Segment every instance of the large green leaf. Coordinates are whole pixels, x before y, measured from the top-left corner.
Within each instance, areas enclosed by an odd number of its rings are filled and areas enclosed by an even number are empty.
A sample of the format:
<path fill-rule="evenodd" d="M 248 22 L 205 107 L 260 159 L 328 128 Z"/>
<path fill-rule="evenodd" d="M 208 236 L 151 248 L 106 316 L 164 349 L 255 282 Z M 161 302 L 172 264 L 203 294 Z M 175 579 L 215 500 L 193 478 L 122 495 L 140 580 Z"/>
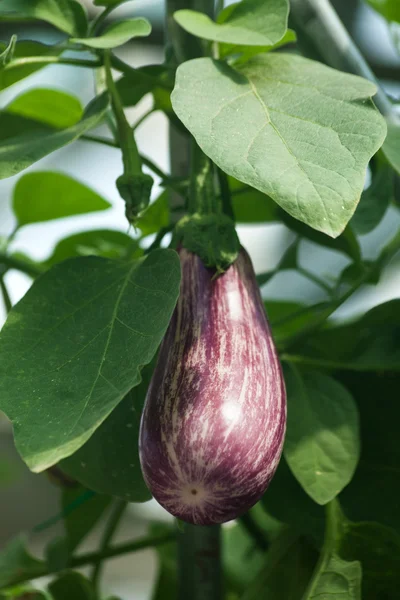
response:
<path fill-rule="evenodd" d="M 393 528 L 400 534 L 400 446 L 398 442 L 398 424 L 400 417 L 400 408 L 397 391 L 400 385 L 400 377 L 398 373 L 387 372 L 384 376 L 374 373 L 359 373 L 341 372 L 340 379 L 352 393 L 359 407 L 361 427 L 361 455 L 359 464 L 351 482 L 340 496 L 340 501 L 347 516 L 354 521 L 376 521 Z"/>
<path fill-rule="evenodd" d="M 72 38 L 71 41 L 77 43 L 82 44 L 91 48 L 102 49 L 109 49 L 117 47 L 124 44 L 133 38 L 138 37 L 147 37 L 151 32 L 151 26 L 147 19 L 141 18 L 134 18 L 113 23 L 104 30 L 98 37 L 82 38 Z"/>
<path fill-rule="evenodd" d="M 16 445 L 22 457 L 33 471 L 39 472 L 70 455 L 85 443 L 132 387 L 140 382 L 140 370 L 154 355 L 167 327 L 179 293 L 180 267 L 178 255 L 174 251 L 160 249 L 135 262 L 119 262 L 96 257 L 76 258 L 60 263 L 38 278 L 22 300 L 14 306 L 0 335 L 0 388 L 1 408 L 13 422 Z"/>
<path fill-rule="evenodd" d="M 55 130 L 42 123 L 3 111 L 0 115 L 0 179 L 12 176 L 18 173 L 52 152 L 74 141 L 87 131 L 97 125 L 104 115 L 108 107 L 108 96 L 105 94 L 96 98 L 88 104 L 81 120 L 75 125 L 62 130 Z"/>
<path fill-rule="evenodd" d="M 93 584 L 80 573 L 71 571 L 63 573 L 49 584 L 49 590 L 53 599 L 56 600 L 96 600 L 96 596 Z"/>
<path fill-rule="evenodd" d="M 0 19 L 4 18 L 13 19 L 37 19 L 47 21 L 57 28 L 71 35 L 84 35 L 87 27 L 87 22 L 86 13 L 82 5 L 77 0 L 2 0 L 0 4 Z"/>
<path fill-rule="evenodd" d="M 372 370 L 381 372 L 390 371 L 400 371 L 400 347 L 399 343 L 400 329 L 400 299 L 395 299 L 373 308 L 360 318 L 351 323 L 334 327 L 333 326 L 309 336 L 305 342 L 293 348 L 290 352 L 303 358 L 304 364 L 318 364 L 327 368 L 343 368 L 364 371 Z"/>
<path fill-rule="evenodd" d="M 394 173 L 390 166 L 382 165 L 374 175 L 371 185 L 362 193 L 361 199 L 353 216 L 351 221 L 351 225 L 356 232 L 361 235 L 365 235 L 374 229 L 381 221 L 394 195 Z"/>
<path fill-rule="evenodd" d="M 389 21 L 396 21 L 400 22 L 400 6 L 398 0 L 366 0 L 366 2 L 382 15 Z"/>
<path fill-rule="evenodd" d="M 93 230 L 78 233 L 63 239 L 57 244 L 52 254 L 44 263 L 47 268 L 65 259 L 80 256 L 98 256 L 117 259 L 120 258 L 137 257 L 143 252 L 139 249 L 138 242 L 123 232 L 111 230 Z"/>
<path fill-rule="evenodd" d="M 76 452 L 61 463 L 62 469 L 69 475 L 95 491 L 114 496 L 133 502 L 142 502 L 150 499 L 151 495 L 144 482 L 140 466 L 138 445 L 139 429 L 142 410 L 153 367 L 149 365 L 142 370 L 142 382 L 127 394 L 123 401 L 119 404 L 85 444 Z"/>
<path fill-rule="evenodd" d="M 43 571 L 44 562 L 33 557 L 28 551 L 26 545 L 27 540 L 22 534 L 12 540 L 0 553 L 0 589 L 10 587 L 18 582 L 22 578 L 27 579 L 36 576 L 37 573 Z"/>
<path fill-rule="evenodd" d="M 281 53 L 269 53 L 254 58 L 236 70 L 223 63 L 208 58 L 194 59 L 179 66 L 172 101 L 175 112 L 196 139 L 203 151 L 225 172 L 269 195 L 291 215 L 316 229 L 335 237 L 341 233 L 354 212 L 363 188 L 366 169 L 369 160 L 383 142 L 386 132 L 385 121 L 368 99 L 377 91 L 373 84 L 361 78 L 336 71 L 316 62 L 298 56 Z"/>
<path fill-rule="evenodd" d="M 26 174 L 19 179 L 14 190 L 13 201 L 13 209 L 19 227 L 29 224 L 97 211 L 101 211 L 110 208 L 110 203 L 88 187 L 69 176 L 65 174 L 54 172 L 41 172 L 37 171 Z"/>
<path fill-rule="evenodd" d="M 43 88 L 37 88 L 27 91 L 16 98 L 4 109 L 9 113 L 19 115 L 23 117 L 44 123 L 52 127 L 62 129 L 75 125 L 83 117 L 83 109 L 79 99 L 76 97 L 61 91 Z"/>
<path fill-rule="evenodd" d="M 383 145 L 382 149 L 387 159 L 393 168 L 400 174 L 400 124 L 388 123 L 387 136 Z"/>
<path fill-rule="evenodd" d="M 11 63 L 5 68 L 0 70 L 0 91 L 10 86 L 40 69 L 43 68 L 44 64 L 36 64 L 14 65 Z M 17 41 L 14 51 L 14 58 L 37 56 L 58 56 L 62 51 L 62 47 L 50 46 L 34 41 Z M 0 48 L 2 51 L 5 47 L 4 42 L 0 42 Z"/>
<path fill-rule="evenodd" d="M 302 372 L 292 367 L 285 369 L 285 380 L 287 389 L 288 405 L 287 431 L 284 449 L 285 457 L 291 470 L 308 495 L 317 503 L 323 505 L 334 499 L 351 480 L 358 462 L 360 451 L 358 410 L 350 393 L 339 383 L 329 376 L 316 372 Z"/>
<path fill-rule="evenodd" d="M 216 23 L 203 13 L 191 10 L 180 10 L 174 13 L 174 17 L 181 27 L 190 33 L 204 39 L 238 45 L 259 46 L 271 46 L 280 40 L 286 33 L 289 8 L 287 0 L 242 0 L 233 7 L 229 6 L 229 13 L 226 19 L 221 23 Z"/>

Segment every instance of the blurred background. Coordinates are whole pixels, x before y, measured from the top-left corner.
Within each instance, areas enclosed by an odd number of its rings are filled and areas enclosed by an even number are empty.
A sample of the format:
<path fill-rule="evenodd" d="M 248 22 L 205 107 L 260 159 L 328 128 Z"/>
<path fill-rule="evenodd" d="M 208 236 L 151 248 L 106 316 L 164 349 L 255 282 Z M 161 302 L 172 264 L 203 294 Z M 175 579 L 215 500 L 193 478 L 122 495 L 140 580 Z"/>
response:
<path fill-rule="evenodd" d="M 90 229 L 105 228 L 127 232 L 123 203 L 115 187 L 115 181 L 122 171 L 120 150 L 84 141 L 78 141 L 36 163 L 30 170 L 55 170 L 72 176 L 97 191 L 113 205 L 109 210 L 82 216 L 25 226 L 14 238 L 12 250 L 26 252 L 36 260 L 44 260 L 50 255 L 57 241 L 70 234 Z M 0 548 L 18 532 L 31 530 L 34 526 L 59 512 L 59 491 L 44 475 L 31 475 L 14 450 L 11 430 L 5 418 L 0 416 Z M 393 46 L 386 22 L 360 0 L 332 0 L 334 5 L 356 42 L 385 88 L 392 96 L 400 98 L 400 57 Z M 144 600 L 150 597 L 156 570 L 156 558 L 150 550 L 108 561 L 105 568 L 105 589 L 126 599 Z M 124 4 L 112 12 L 112 19 L 130 16 L 146 16 L 153 24 L 153 34 L 143 43 L 130 43 L 116 51 L 123 60 L 136 66 L 163 62 L 164 20 L 164 4 L 162 0 L 136 0 Z M 57 65 L 47 67 L 2 92 L 0 96 L 1 108 L 21 93 L 33 88 L 48 87 L 77 95 L 84 106 L 94 95 L 94 79 L 89 70 Z M 253 226 L 239 226 L 238 231 L 242 244 L 249 250 L 258 274 L 274 268 L 294 236 L 284 225 L 268 224 Z M 380 302 L 399 296 L 400 286 L 399 258 L 388 266 L 378 286 L 366 286 L 340 308 L 334 318 L 346 319 Z M 264 298 L 294 300 L 310 304 L 326 299 L 324 291 L 299 274 L 287 271 L 272 278 L 262 289 Z M 137 130 L 139 149 L 163 170 L 169 172 L 167 120 L 161 112 L 154 112 Z M 349 260 L 343 255 L 303 240 L 300 247 L 300 263 L 328 281 L 342 270 Z M 131 505 L 119 529 L 116 542 L 145 534 L 149 520 L 170 518 L 154 501 L 140 505 Z M 371 233 L 360 238 L 362 251 L 366 258 L 376 258 L 382 245 L 395 234 L 399 226 L 399 212 L 389 209 L 380 225 Z M 19 39 L 39 40 L 46 43 L 56 42 L 60 34 L 45 24 L 3 23 L 0 27 L 0 40 L 6 41 L 17 31 Z M 0 236 L 8 236 L 15 226 L 11 206 L 13 190 L 19 176 L 0 181 Z M 22 297 L 31 283 L 29 277 L 11 270 L 5 277 L 14 304 Z M 58 524 L 31 538 L 31 546 L 40 552 L 47 540 L 55 536 Z M 128 119 L 133 123 L 152 106 L 150 97 L 145 97 L 137 106 L 127 111 Z M 86 549 L 95 549 L 98 542 L 98 530 L 85 543 Z M 93 17 L 97 10 L 90 0 L 82 0 Z M 4 308 L 0 305 L 0 325 L 5 319 Z M 158 195 L 161 188 L 154 186 L 153 197 Z"/>

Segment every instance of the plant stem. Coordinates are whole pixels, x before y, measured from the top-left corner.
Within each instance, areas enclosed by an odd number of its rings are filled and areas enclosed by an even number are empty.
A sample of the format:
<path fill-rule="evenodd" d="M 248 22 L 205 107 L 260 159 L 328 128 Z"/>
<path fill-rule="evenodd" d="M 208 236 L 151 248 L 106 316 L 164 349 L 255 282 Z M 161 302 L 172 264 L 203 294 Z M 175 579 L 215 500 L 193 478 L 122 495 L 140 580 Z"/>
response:
<path fill-rule="evenodd" d="M 375 83 L 378 89 L 377 93 L 374 97 L 374 101 L 382 114 L 391 119 L 398 119 L 392 105 L 363 56 L 357 47 L 332 6 L 329 0 L 291 0 L 291 14 L 295 21 L 295 26 L 305 34 L 309 43 L 314 46 L 328 64 L 335 68 L 359 75 L 366 78 Z"/>
<path fill-rule="evenodd" d="M 14 59 L 4 67 L 4 70 L 8 70 L 17 67 L 33 64 L 58 64 L 90 68 L 96 68 L 101 66 L 102 62 L 99 60 L 86 60 L 74 58 L 68 58 L 60 56 L 29 56 Z"/>
<path fill-rule="evenodd" d="M 155 111 L 154 107 L 152 107 L 152 108 L 145 112 L 132 126 L 132 130 L 134 131 Z"/>
<path fill-rule="evenodd" d="M 221 565 L 220 526 L 200 526 L 185 524 L 183 532 L 178 535 L 179 585 L 179 591 L 178 596 L 179 600 L 221 600 L 222 596 Z"/>
<path fill-rule="evenodd" d="M 228 178 L 225 172 L 217 166 L 217 173 L 219 184 L 221 200 L 222 200 L 222 206 L 223 212 L 233 220 L 234 220 L 234 214 L 231 201 L 231 192 L 229 186 Z"/>
<path fill-rule="evenodd" d="M 189 212 L 203 214 L 218 214 L 221 210 L 220 200 L 215 193 L 214 184 L 214 174 L 213 165 L 211 161 L 203 152 L 198 145 L 196 141 L 192 137 L 191 142 L 191 164 L 190 169 L 191 173 L 189 195 Z"/>
<path fill-rule="evenodd" d="M 110 547 L 110 543 L 119 525 L 127 506 L 127 502 L 122 500 L 117 500 L 104 530 L 104 532 L 101 541 L 99 554 L 102 555 Z M 93 570 L 92 579 L 93 584 L 96 590 L 100 577 L 103 563 L 101 557 L 96 562 Z"/>
<path fill-rule="evenodd" d="M 5 283 L 4 278 L 2 275 L 0 278 L 0 286 L 3 298 L 4 306 L 7 314 L 9 313 L 12 307 L 12 303 L 9 295 L 7 287 Z"/>
<path fill-rule="evenodd" d="M 120 148 L 119 144 L 116 142 L 108 138 L 101 136 L 96 136 L 88 134 L 86 134 L 79 137 L 79 140 L 88 141 L 98 143 L 109 146 L 110 147 L 116 148 Z"/>
<path fill-rule="evenodd" d="M 281 361 L 290 363 L 291 364 L 296 364 L 323 369 L 347 370 L 363 372 L 364 371 L 369 371 L 372 369 L 367 365 L 358 365 L 355 363 L 339 362 L 323 359 L 316 359 L 305 356 L 284 353 L 280 355 Z M 387 370 L 383 364 L 380 369 L 378 364 L 373 370 L 381 372 Z"/>
<path fill-rule="evenodd" d="M 0 264 L 10 269 L 15 269 L 20 271 L 34 278 L 39 275 L 43 272 L 41 268 L 32 263 L 26 262 L 22 260 L 13 257 L 4 253 L 0 253 Z"/>
<path fill-rule="evenodd" d="M 160 247 L 161 242 L 167 233 L 171 232 L 173 228 L 173 225 L 167 225 L 169 226 L 162 227 L 158 232 L 156 236 L 156 237 L 152 243 L 144 252 L 144 254 L 149 254 L 151 251 Z"/>
<path fill-rule="evenodd" d="M 108 17 L 112 10 L 114 10 L 116 6 L 112 4 L 111 5 L 106 7 L 98 16 L 98 17 L 94 19 L 90 26 L 89 31 L 89 37 L 93 36 Z"/>
<path fill-rule="evenodd" d="M 321 288 L 325 291 L 331 296 L 333 295 L 333 291 L 331 287 L 320 278 L 309 270 L 299 266 L 297 268 L 298 272 Z"/>
<path fill-rule="evenodd" d="M 176 533 L 170 533 L 160 536 L 151 536 L 132 541 L 106 548 L 103 552 L 89 552 L 76 557 L 71 557 L 68 562 L 67 567 L 73 569 L 96 564 L 100 560 L 104 560 L 150 548 L 165 544 L 176 540 Z M 23 576 L 14 580 L 8 587 L 15 586 L 34 579 L 50 575 L 51 572 L 48 570 L 48 566 L 45 564 L 39 567 L 35 571 L 31 571 L 28 576 Z"/>
<path fill-rule="evenodd" d="M 268 550 L 269 544 L 265 538 L 262 532 L 249 511 L 239 518 L 239 523 L 245 528 L 248 533 L 253 539 L 259 549 L 264 552 Z"/>

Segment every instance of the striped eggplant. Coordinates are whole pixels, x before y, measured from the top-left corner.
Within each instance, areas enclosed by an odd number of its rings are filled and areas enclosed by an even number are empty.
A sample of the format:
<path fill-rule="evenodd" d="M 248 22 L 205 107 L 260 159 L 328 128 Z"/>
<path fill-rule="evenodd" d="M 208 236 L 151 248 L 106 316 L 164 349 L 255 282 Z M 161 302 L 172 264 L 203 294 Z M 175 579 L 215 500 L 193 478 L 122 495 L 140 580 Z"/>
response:
<path fill-rule="evenodd" d="M 156 500 L 173 515 L 187 522 L 204 525 L 226 522 L 239 516 L 255 504 L 267 488 L 280 459 L 286 424 L 286 401 L 285 388 L 280 365 L 249 256 L 242 248 L 238 258 L 223 275 L 215 277 L 213 271 L 205 268 L 198 256 L 180 248 L 182 280 L 179 300 L 160 350 L 157 364 L 149 388 L 142 417 L 139 443 L 141 465 L 145 481 Z"/>

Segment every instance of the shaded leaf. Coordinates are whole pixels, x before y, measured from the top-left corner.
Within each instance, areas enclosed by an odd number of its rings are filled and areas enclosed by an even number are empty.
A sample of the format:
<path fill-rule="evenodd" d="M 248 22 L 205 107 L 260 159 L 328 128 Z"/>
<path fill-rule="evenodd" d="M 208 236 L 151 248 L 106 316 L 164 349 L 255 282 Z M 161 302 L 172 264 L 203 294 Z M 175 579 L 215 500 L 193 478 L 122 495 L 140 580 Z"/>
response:
<path fill-rule="evenodd" d="M 203 13 L 191 10 L 179 10 L 174 13 L 174 18 L 184 30 L 201 38 L 218 42 L 259 46 L 266 45 L 271 46 L 280 40 L 286 33 L 289 8 L 287 0 L 243 0 L 228 8 L 229 12 L 223 22 L 216 23 Z"/>
<path fill-rule="evenodd" d="M 150 204 L 148 208 L 144 211 L 136 221 L 136 226 L 141 230 L 143 237 L 158 232 L 160 229 L 169 225 L 170 219 L 168 200 L 168 192 L 164 191 L 155 201 Z"/>
<path fill-rule="evenodd" d="M 14 51 L 13 57 L 16 58 L 36 56 L 57 56 L 61 54 L 62 48 L 55 46 L 46 45 L 39 42 L 26 40 L 24 41 L 17 41 Z M 44 64 L 35 64 L 15 65 L 11 62 L 6 69 L 0 69 L 0 91 L 10 86 L 40 69 L 43 68 Z M 6 46 L 3 42 L 0 42 L 0 50 L 4 50 Z"/>
<path fill-rule="evenodd" d="M 5 48 L 0 53 L 0 67 L 5 65 L 10 62 L 14 54 L 17 40 L 16 34 L 12 35 L 9 42 Z"/>
<path fill-rule="evenodd" d="M 54 600 L 95 600 L 96 595 L 92 583 L 81 574 L 77 572 L 70 571 L 64 573 L 50 583 L 48 587 Z"/>
<path fill-rule="evenodd" d="M 55 130 L 38 122 L 5 112 L 0 113 L 0 179 L 13 176 L 50 153 L 74 141 L 87 131 L 99 123 L 108 108 L 108 96 L 104 94 L 96 98 L 88 104 L 81 120 L 75 125 L 63 130 Z"/>
<path fill-rule="evenodd" d="M 142 366 L 151 361 L 166 330 L 179 293 L 180 267 L 178 256 L 173 250 L 154 250 L 144 259 L 127 263 L 92 257 L 71 259 L 55 266 L 35 281 L 23 299 L 14 306 L 0 335 L 1 375 L 1 408 L 13 422 L 16 445 L 22 457 L 34 472 L 41 471 L 70 455 L 83 445 L 134 385 L 140 384 Z"/>
<path fill-rule="evenodd" d="M 82 118 L 83 110 L 79 99 L 76 97 L 61 91 L 43 88 L 34 88 L 18 96 L 11 103 L 6 106 L 5 110 L 9 113 L 15 114 L 30 119 L 41 122 L 58 129 L 62 129 L 73 126 Z"/>
<path fill-rule="evenodd" d="M 252 223 L 275 222 L 279 220 L 279 209 L 275 202 L 270 197 L 256 189 L 244 184 L 232 177 L 228 178 L 231 194 L 231 202 L 236 222 L 241 223 Z"/>
<path fill-rule="evenodd" d="M 130 257 L 138 257 L 141 252 L 136 241 L 128 235 L 120 231 L 108 230 L 91 230 L 78 233 L 63 239 L 56 246 L 52 254 L 44 263 L 45 267 L 50 267 L 57 263 L 69 258 L 81 256 L 100 256 L 106 258 L 118 259 Z"/>
<path fill-rule="evenodd" d="M 123 75 L 116 83 L 116 85 L 122 101 L 125 106 L 134 106 L 143 98 L 145 94 L 159 90 L 167 92 L 172 91 L 173 85 L 173 77 L 170 69 L 165 65 L 150 65 L 130 70 L 128 74 Z"/>
<path fill-rule="evenodd" d="M 363 188 L 366 168 L 369 160 L 383 142 L 386 132 L 386 122 L 367 99 L 376 92 L 374 85 L 361 78 L 342 73 L 299 56 L 281 53 L 269 53 L 255 57 L 236 70 L 223 63 L 207 58 L 195 59 L 180 65 L 172 98 L 174 110 L 208 156 L 227 173 L 269 195 L 288 213 L 312 227 L 335 237 L 341 233 L 354 212 Z"/>
<path fill-rule="evenodd" d="M 72 35 L 84 35 L 87 27 L 87 20 L 86 13 L 82 5 L 78 2 L 74 0 L 2 0 L 0 4 L 0 19 L 5 17 L 9 19 L 37 19 L 46 21 L 62 31 Z"/>
<path fill-rule="evenodd" d="M 128 393 L 122 401 L 95 432 L 88 442 L 70 457 L 61 462 L 61 466 L 64 471 L 91 489 L 101 493 L 108 494 L 133 502 L 142 502 L 150 499 L 151 495 L 144 482 L 140 466 L 138 440 L 141 415 L 154 364 L 150 364 L 142 370 L 142 382 Z"/>
<path fill-rule="evenodd" d="M 400 174 L 400 125 L 393 123 L 388 123 L 387 128 L 387 136 L 383 145 L 382 150 L 392 167 Z"/>
<path fill-rule="evenodd" d="M 24 175 L 18 181 L 14 190 L 13 201 L 13 209 L 19 227 L 28 224 L 47 221 L 75 215 L 104 210 L 110 208 L 110 203 L 88 187 L 69 176 L 65 174 L 54 172 L 45 172 L 35 171 Z"/>
<path fill-rule="evenodd" d="M 151 26 L 148 20 L 143 18 L 134 18 L 120 21 L 110 24 L 98 37 L 80 38 L 72 38 L 71 41 L 77 43 L 93 48 L 100 49 L 109 49 L 117 47 L 124 44 L 133 38 L 138 37 L 147 37 L 151 32 Z"/>
<path fill-rule="evenodd" d="M 231 55 L 235 55 L 235 64 L 239 64 L 247 61 L 254 56 L 258 54 L 275 50 L 289 43 L 295 42 L 297 38 L 295 31 L 288 29 L 283 37 L 277 42 L 271 46 L 241 46 L 234 44 L 229 44 L 219 43 L 219 54 L 221 58 Z"/>
<path fill-rule="evenodd" d="M 302 330 L 318 318 L 329 306 L 329 302 L 323 302 L 313 305 L 308 306 L 304 305 L 299 305 L 295 303 L 282 301 L 278 302 L 267 300 L 265 303 L 267 314 L 270 320 L 275 341 L 279 343 L 291 338 L 295 333 Z"/>
<path fill-rule="evenodd" d="M 10 587 L 14 585 L 22 579 L 27 579 L 32 578 L 43 572 L 44 562 L 33 557 L 28 551 L 26 545 L 26 538 L 23 534 L 15 538 L 4 548 L 0 554 L 0 589 Z"/>
<path fill-rule="evenodd" d="M 350 481 L 356 468 L 360 452 L 358 411 L 351 395 L 343 386 L 332 378 L 315 371 L 302 373 L 293 367 L 285 369 L 285 378 L 288 402 L 288 418 L 284 454 L 291 470 L 308 495 L 317 503 L 323 505 L 334 499 Z"/>
<path fill-rule="evenodd" d="M 400 22 L 400 6 L 397 0 L 365 0 L 369 5 L 385 17 L 388 21 L 396 21 Z"/>
<path fill-rule="evenodd" d="M 393 198 L 394 190 L 394 177 L 393 170 L 388 166 L 382 166 L 374 176 L 371 184 L 362 194 L 361 199 L 351 220 L 351 225 L 355 232 L 361 235 L 365 235 L 374 229 L 381 221 L 389 205 Z"/>

